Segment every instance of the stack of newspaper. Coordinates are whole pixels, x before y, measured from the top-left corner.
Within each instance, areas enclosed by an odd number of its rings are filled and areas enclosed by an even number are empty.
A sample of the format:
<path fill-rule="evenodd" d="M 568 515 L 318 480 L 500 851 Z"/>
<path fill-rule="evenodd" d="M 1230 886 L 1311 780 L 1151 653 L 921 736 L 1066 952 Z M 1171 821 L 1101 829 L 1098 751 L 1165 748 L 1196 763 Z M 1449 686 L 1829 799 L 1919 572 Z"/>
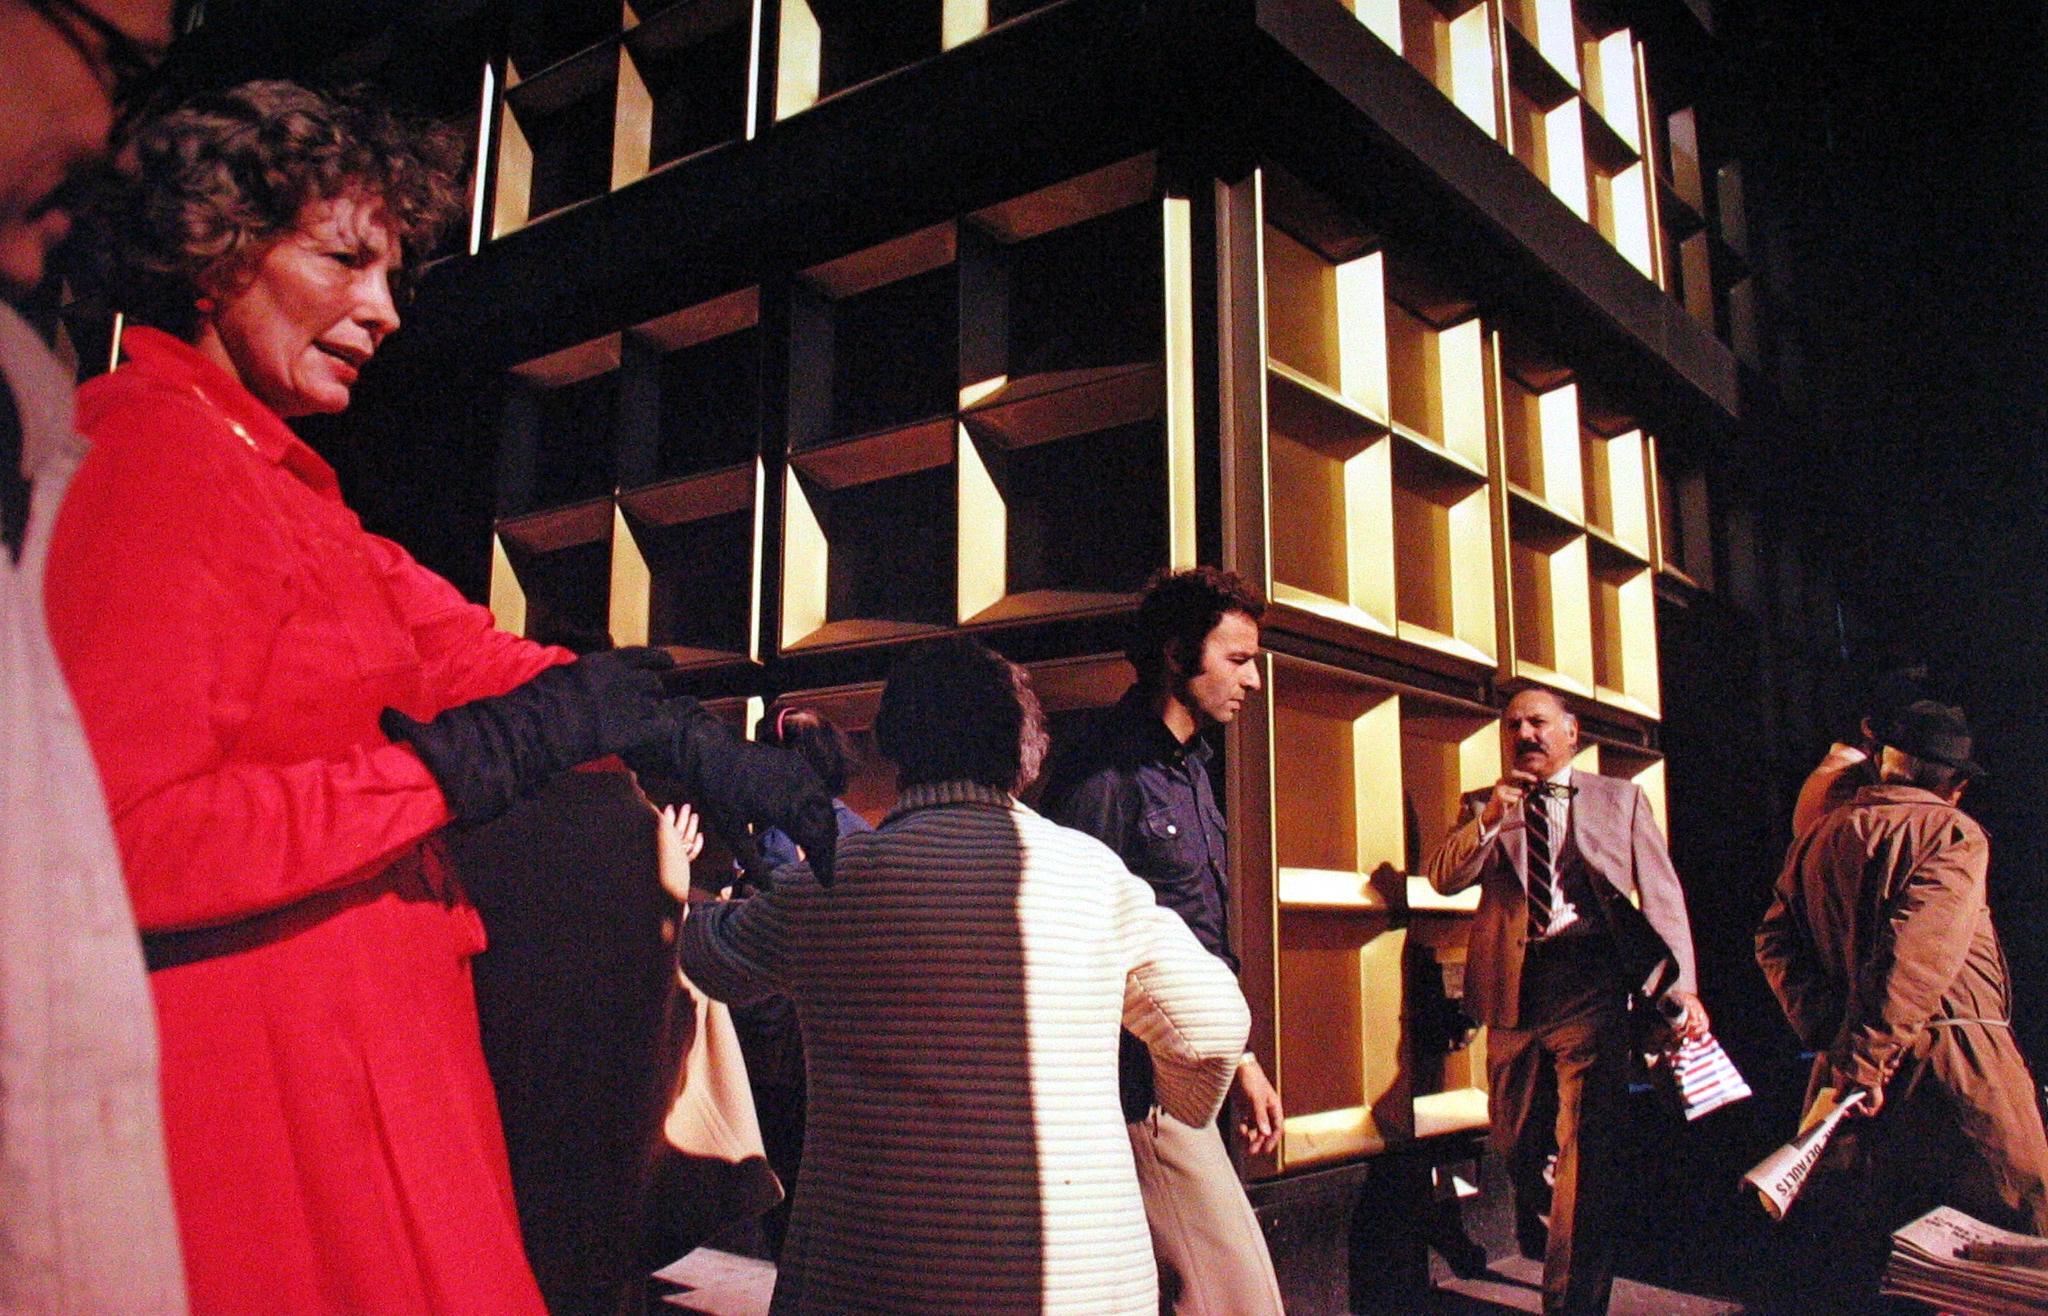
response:
<path fill-rule="evenodd" d="M 2048 1240 L 1994 1228 L 1952 1208 L 1942 1206 L 1896 1231 L 1881 1285 L 1884 1294 L 1914 1299 L 1953 1313 L 2001 1316 L 2007 1313 L 2048 1312 Z"/>

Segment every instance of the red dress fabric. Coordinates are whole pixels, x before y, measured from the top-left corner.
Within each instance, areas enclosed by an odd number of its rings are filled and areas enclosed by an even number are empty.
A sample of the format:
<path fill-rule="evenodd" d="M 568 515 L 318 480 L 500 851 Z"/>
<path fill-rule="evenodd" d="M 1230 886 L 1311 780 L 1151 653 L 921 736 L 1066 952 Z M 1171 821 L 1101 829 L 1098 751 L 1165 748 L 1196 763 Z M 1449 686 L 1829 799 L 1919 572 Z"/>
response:
<path fill-rule="evenodd" d="M 468 960 L 484 946 L 482 926 L 434 840 L 449 816 L 437 785 L 410 749 L 387 742 L 375 722 L 386 705 L 422 718 L 469 699 L 502 692 L 570 655 L 496 631 L 489 616 L 390 542 L 368 534 L 341 501 L 332 469 L 227 373 L 178 340 L 141 327 L 126 334 L 127 364 L 81 391 L 79 427 L 94 442 L 57 527 L 49 568 L 50 627 L 103 777 L 134 907 L 159 968 L 150 975 L 161 1027 L 166 1139 L 195 1313 L 541 1312 L 520 1238 L 498 1113 L 481 1050 Z"/>

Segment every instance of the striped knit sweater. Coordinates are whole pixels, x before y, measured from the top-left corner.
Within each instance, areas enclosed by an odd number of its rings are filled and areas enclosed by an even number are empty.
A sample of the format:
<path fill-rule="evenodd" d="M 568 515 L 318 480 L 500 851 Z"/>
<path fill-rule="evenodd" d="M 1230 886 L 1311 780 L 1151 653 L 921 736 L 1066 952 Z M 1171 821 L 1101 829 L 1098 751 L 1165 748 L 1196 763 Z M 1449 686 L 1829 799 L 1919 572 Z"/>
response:
<path fill-rule="evenodd" d="M 808 1051 L 809 1131 L 773 1308 L 774 1313 L 965 1312 L 1157 1313 L 1155 1268 L 1117 1091 L 1118 1025 L 1132 1029 L 1154 1052 L 1163 1107 L 1193 1125 L 1212 1120 L 1228 1087 L 1248 1029 L 1248 1010 L 1230 973 L 1098 840 L 1051 823 L 998 790 L 957 782 L 911 789 L 878 831 L 841 840 L 837 884 L 824 890 L 801 865 L 782 871 L 772 893 L 729 904 L 696 906 L 680 940 L 684 971 L 709 995 L 737 1002 L 779 989 L 794 999 Z"/>

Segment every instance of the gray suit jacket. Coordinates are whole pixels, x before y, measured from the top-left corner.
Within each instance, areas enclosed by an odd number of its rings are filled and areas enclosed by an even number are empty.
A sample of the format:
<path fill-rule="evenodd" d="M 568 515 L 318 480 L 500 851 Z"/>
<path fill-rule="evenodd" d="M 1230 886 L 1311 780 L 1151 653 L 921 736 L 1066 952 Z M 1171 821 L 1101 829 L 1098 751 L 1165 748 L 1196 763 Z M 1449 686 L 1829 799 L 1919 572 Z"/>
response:
<path fill-rule="evenodd" d="M 1519 989 L 1527 939 L 1527 901 L 1523 875 L 1527 852 L 1526 834 L 1519 810 L 1509 814 L 1491 838 L 1482 843 L 1478 816 L 1491 792 L 1490 788 L 1464 796 L 1458 825 L 1429 852 L 1424 868 L 1435 890 L 1448 895 L 1481 883 L 1481 901 L 1470 935 L 1463 1008 L 1478 1021 L 1492 1027 L 1520 1027 Z M 1561 860 L 1582 866 L 1593 880 L 1603 879 L 1623 896 L 1638 895 L 1642 912 L 1679 962 L 1676 989 L 1696 992 L 1693 952 L 1683 892 L 1644 792 L 1635 783 L 1576 771 L 1571 780 L 1579 789 L 1571 804 L 1568 840 Z"/>

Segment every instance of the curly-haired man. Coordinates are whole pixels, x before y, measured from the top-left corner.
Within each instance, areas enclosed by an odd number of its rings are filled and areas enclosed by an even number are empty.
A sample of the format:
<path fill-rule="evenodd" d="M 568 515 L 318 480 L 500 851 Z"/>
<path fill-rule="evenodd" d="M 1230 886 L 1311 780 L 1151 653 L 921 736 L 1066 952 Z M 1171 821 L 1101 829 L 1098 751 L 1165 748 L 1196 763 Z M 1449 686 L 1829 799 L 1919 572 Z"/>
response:
<path fill-rule="evenodd" d="M 1048 817 L 1098 837 L 1153 887 L 1158 902 L 1182 916 L 1203 946 L 1235 970 L 1239 964 L 1228 943 L 1225 825 L 1209 775 L 1213 752 L 1207 733 L 1232 721 L 1262 684 L 1257 662 L 1263 598 L 1233 573 L 1205 566 L 1155 576 L 1142 599 L 1125 651 L 1139 678 L 1126 694 L 1057 758 L 1044 799 Z M 1268 1249 L 1216 1127 L 1190 1127 L 1158 1108 L 1146 1055 L 1127 1038 L 1123 1058 L 1124 1108 L 1161 1276 L 1162 1292 L 1177 1313 L 1278 1314 L 1282 1307 Z M 1244 1054 L 1232 1085 L 1243 1133 L 1255 1153 L 1277 1145 L 1284 1115 L 1281 1099 L 1254 1055 Z"/>

